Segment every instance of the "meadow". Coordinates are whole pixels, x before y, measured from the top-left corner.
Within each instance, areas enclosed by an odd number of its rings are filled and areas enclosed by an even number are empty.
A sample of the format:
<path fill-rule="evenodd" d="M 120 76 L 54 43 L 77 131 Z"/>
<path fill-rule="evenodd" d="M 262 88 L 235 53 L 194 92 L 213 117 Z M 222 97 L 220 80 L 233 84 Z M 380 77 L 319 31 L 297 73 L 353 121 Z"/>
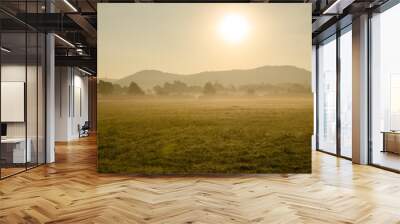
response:
<path fill-rule="evenodd" d="M 313 118 L 312 96 L 308 95 L 288 96 L 220 97 L 189 98 L 159 97 L 130 97 L 118 96 L 98 97 L 98 171 L 105 173 L 122 173 L 151 175 L 162 174 L 233 174 L 256 173 L 311 173 L 311 141 Z"/>

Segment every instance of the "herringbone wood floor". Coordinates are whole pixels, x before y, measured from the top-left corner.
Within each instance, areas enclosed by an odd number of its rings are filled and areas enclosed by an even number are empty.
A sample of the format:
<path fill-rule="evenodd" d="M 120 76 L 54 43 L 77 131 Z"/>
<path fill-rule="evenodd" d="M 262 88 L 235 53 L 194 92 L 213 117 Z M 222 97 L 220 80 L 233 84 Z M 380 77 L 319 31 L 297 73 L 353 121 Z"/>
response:
<path fill-rule="evenodd" d="M 400 175 L 381 170 L 373 167 L 353 165 L 349 161 L 313 151 L 313 175 L 271 175 L 224 177 L 135 177 L 116 175 L 101 175 L 96 173 L 96 145 L 93 137 L 81 141 L 57 146 L 57 163 L 40 167 L 10 178 L 0 181 L 0 223 L 211 223 L 215 224 L 224 223 L 386 223 L 400 223 Z"/>

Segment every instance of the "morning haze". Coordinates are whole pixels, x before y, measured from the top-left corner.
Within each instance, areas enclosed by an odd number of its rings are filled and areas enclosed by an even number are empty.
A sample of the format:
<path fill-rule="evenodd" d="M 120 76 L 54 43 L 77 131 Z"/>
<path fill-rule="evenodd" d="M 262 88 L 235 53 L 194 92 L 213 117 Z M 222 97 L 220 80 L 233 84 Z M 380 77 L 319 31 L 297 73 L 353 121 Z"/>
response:
<path fill-rule="evenodd" d="M 313 96 L 311 92 L 311 6 L 306 4 L 198 4 L 99 4 L 98 75 L 99 79 L 97 87 L 98 105 L 98 171 L 108 173 L 124 173 L 154 175 L 242 174 L 251 173 L 311 173 L 311 139 L 313 128 Z"/>
<path fill-rule="evenodd" d="M 120 79 L 144 70 L 157 70 L 177 74 L 192 74 L 209 71 L 221 71 L 235 69 L 252 69 L 268 65 L 290 65 L 310 71 L 311 44 L 304 44 L 311 40 L 309 4 L 193 4 L 147 4 L 99 4 L 98 31 L 98 77 L 105 79 Z"/>

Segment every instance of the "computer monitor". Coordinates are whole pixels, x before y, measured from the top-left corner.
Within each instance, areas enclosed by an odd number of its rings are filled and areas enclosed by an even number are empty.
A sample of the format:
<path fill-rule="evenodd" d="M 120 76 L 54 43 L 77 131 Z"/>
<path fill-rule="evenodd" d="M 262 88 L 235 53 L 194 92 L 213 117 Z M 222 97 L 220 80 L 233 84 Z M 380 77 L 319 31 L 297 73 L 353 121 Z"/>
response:
<path fill-rule="evenodd" d="M 2 138 L 3 136 L 7 136 L 7 124 L 5 123 L 1 123 L 1 134 Z"/>

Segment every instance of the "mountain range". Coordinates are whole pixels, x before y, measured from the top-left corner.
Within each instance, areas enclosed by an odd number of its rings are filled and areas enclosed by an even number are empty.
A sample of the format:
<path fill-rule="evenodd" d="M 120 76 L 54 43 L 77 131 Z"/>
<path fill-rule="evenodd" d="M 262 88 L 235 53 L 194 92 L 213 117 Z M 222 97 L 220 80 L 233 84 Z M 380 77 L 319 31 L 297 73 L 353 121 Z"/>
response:
<path fill-rule="evenodd" d="M 169 73 L 157 70 L 143 70 L 123 78 L 111 80 L 112 79 L 104 80 L 123 86 L 128 86 L 132 81 L 135 82 L 144 89 L 150 89 L 157 85 L 162 85 L 167 82 L 182 81 L 189 85 L 197 85 L 202 86 L 207 82 L 217 82 L 225 86 L 235 85 L 234 86 L 253 84 L 261 84 L 261 83 L 277 85 L 286 83 L 295 84 L 299 84 L 305 86 L 310 86 L 311 80 L 311 72 L 307 70 L 293 66 L 263 66 L 252 69 L 239 69 L 220 71 L 209 71 L 186 75 Z"/>

